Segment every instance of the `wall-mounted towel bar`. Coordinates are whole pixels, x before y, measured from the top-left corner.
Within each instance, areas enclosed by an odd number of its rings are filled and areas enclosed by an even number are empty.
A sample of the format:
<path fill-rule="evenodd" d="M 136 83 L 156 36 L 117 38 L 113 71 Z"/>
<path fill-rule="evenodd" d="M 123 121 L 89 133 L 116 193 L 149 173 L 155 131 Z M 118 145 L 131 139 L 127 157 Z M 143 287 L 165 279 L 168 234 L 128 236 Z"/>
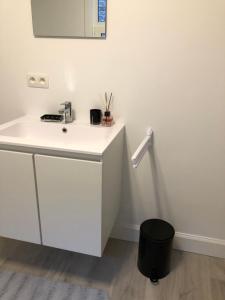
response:
<path fill-rule="evenodd" d="M 150 145 L 151 145 L 153 132 L 152 128 L 148 128 L 147 130 L 147 134 L 145 138 L 139 146 L 134 154 L 131 159 L 133 167 L 136 168 L 137 168 L 141 161 L 143 157 L 147 151 Z"/>

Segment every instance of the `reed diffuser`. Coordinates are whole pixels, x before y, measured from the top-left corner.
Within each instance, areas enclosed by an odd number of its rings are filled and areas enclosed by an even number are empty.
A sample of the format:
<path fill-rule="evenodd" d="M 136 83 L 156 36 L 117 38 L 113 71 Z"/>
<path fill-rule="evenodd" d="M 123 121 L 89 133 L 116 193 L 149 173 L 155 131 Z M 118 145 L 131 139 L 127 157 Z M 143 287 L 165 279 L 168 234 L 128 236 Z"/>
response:
<path fill-rule="evenodd" d="M 110 108 L 112 103 L 112 98 L 113 96 L 111 92 L 110 96 L 109 98 L 107 93 L 105 93 L 105 110 L 104 115 L 102 121 L 102 125 L 105 126 L 109 126 L 109 127 L 113 125 L 113 118 L 111 114 Z"/>

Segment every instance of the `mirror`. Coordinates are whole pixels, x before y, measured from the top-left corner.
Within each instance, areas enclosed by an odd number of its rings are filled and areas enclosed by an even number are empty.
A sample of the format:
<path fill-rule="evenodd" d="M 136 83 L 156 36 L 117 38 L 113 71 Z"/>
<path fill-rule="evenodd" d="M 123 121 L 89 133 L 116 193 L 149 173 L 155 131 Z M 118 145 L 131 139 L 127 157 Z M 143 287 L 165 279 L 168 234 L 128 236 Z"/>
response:
<path fill-rule="evenodd" d="M 39 37 L 51 37 L 74 38 L 99 38 L 103 39 L 106 38 L 106 22 L 107 0 L 31 0 L 33 27 L 34 36 Z"/>

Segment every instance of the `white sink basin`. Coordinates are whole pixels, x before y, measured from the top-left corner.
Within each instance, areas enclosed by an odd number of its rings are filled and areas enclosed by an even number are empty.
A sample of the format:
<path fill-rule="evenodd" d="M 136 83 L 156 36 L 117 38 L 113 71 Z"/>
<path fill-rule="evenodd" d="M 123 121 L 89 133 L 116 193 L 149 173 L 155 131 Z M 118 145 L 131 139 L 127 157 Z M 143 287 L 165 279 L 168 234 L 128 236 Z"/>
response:
<path fill-rule="evenodd" d="M 77 121 L 69 124 L 41 122 L 38 118 L 33 118 L 29 116 L 26 116 L 4 124 L 0 126 L 0 144 L 10 144 L 31 147 L 45 148 L 49 149 L 98 154 L 102 154 L 109 144 L 124 126 L 123 123 L 118 121 L 115 125 L 111 127 L 93 126 L 89 124 L 79 124 Z"/>
<path fill-rule="evenodd" d="M 4 129 L 0 130 L 0 135 L 5 136 L 12 137 L 27 138 L 32 139 L 34 138 L 40 140 L 47 139 L 47 140 L 51 139 L 51 142 L 66 141 L 71 141 L 71 139 L 81 140 L 85 141 L 90 140 L 96 141 L 96 139 L 100 140 L 109 138 L 111 132 L 108 128 L 100 127 L 94 127 L 82 125 L 75 125 L 71 126 L 71 124 L 43 123 L 45 122 L 36 123 L 34 122 L 18 122 Z"/>

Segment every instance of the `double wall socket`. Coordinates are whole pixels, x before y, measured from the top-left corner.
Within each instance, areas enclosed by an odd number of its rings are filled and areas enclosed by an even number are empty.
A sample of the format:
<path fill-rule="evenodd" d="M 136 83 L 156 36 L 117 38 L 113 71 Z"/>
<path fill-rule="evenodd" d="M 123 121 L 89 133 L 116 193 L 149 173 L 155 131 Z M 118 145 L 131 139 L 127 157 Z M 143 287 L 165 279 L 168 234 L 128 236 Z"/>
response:
<path fill-rule="evenodd" d="M 34 73 L 30 73 L 28 74 L 27 75 L 27 86 L 33 88 L 41 88 L 48 89 L 49 87 L 49 79 L 48 75 L 44 74 Z"/>

